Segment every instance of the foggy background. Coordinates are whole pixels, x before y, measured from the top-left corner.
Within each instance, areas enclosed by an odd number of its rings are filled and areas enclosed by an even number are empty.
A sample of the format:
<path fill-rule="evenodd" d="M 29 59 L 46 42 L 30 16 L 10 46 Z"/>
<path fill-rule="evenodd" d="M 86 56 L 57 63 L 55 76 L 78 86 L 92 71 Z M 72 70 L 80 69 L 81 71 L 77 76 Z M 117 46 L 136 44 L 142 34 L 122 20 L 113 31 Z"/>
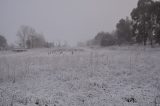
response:
<path fill-rule="evenodd" d="M 33 27 L 38 32 L 43 33 L 47 41 L 63 42 L 67 42 L 70 45 L 75 45 L 80 41 L 85 41 L 94 37 L 97 33 L 98 32 L 103 31 L 107 31 L 111 32 L 115 27 L 116 23 L 122 18 L 125 18 L 126 16 L 130 16 L 130 13 L 135 6 L 136 8 L 137 0 L 119 0 L 121 1 L 115 0 L 0 0 L 0 12 L 1 16 L 0 21 L 0 34 L 4 35 L 8 40 L 8 43 L 15 43 L 17 36 L 16 37 L 17 32 L 21 25 L 27 25 Z"/>

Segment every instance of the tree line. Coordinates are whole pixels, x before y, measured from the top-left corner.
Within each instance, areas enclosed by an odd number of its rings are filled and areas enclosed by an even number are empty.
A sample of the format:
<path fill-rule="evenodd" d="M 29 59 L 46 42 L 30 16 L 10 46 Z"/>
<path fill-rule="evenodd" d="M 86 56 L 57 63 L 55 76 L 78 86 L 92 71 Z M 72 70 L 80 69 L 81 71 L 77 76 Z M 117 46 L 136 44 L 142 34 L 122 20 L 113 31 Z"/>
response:
<path fill-rule="evenodd" d="M 136 44 L 134 43 L 146 45 L 149 44 L 153 47 L 155 44 L 159 44 L 160 46 L 160 1 L 146 0 L 139 0 L 137 4 L 137 7 L 133 9 L 131 13 L 130 12 L 131 19 L 128 18 L 128 17 L 125 19 L 120 19 L 118 23 L 116 25 L 116 30 L 111 33 L 107 32 L 100 32 L 91 40 L 86 43 L 89 45 L 93 45 L 108 46 L 118 44 L 118 45 L 127 44 Z"/>
<path fill-rule="evenodd" d="M 94 45 L 107 46 L 114 45 L 133 44 L 140 44 L 145 45 L 150 44 L 153 48 L 153 46 L 159 44 L 160 46 L 160 1 L 150 0 L 138 0 L 137 7 L 133 9 L 131 13 L 130 12 L 131 19 L 127 17 L 125 18 L 127 19 L 120 19 L 118 23 L 116 25 L 116 30 L 110 33 L 111 32 L 99 32 L 93 39 L 88 41 L 87 44 L 88 45 Z M 44 37 L 43 34 L 36 32 L 34 28 L 24 25 L 22 26 L 21 26 L 17 33 L 17 37 L 18 39 L 17 43 L 19 47 L 26 48 L 30 48 L 49 47 L 54 46 L 54 43 L 47 42 Z M 4 36 L 0 35 L 0 49 L 8 48 L 6 47 L 8 46 L 6 38 Z"/>
<path fill-rule="evenodd" d="M 16 49 L 17 47 L 20 48 L 29 49 L 33 48 L 37 48 L 48 47 L 46 48 L 54 47 L 54 43 L 52 42 L 47 42 L 45 39 L 44 35 L 40 33 L 36 32 L 36 30 L 35 29 L 31 27 L 26 25 L 22 25 L 18 30 L 16 36 L 17 36 Z M 0 50 L 8 49 L 11 48 L 15 48 L 10 45 L 8 45 L 7 40 L 4 36 L 0 35 Z"/>

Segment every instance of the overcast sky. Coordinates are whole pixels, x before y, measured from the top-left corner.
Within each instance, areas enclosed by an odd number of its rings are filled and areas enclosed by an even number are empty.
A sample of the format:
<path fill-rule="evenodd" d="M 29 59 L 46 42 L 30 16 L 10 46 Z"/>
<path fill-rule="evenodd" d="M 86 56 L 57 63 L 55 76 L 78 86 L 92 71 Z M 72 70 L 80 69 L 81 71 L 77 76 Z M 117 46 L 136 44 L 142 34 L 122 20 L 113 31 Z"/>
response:
<path fill-rule="evenodd" d="M 94 37 L 98 32 L 103 31 L 108 31 L 110 32 L 115 29 L 115 26 L 119 19 L 124 18 L 127 16 L 130 16 L 130 12 L 131 12 L 133 8 L 135 8 L 138 0 L 0 0 L 0 34 L 4 35 L 7 39 L 9 43 L 15 43 L 16 39 L 16 34 L 21 25 L 27 25 L 33 27 L 36 31 L 44 34 L 47 41 L 57 41 L 63 42 L 67 41 L 69 45 L 74 45 L 78 42 L 81 41 L 85 41 Z"/>

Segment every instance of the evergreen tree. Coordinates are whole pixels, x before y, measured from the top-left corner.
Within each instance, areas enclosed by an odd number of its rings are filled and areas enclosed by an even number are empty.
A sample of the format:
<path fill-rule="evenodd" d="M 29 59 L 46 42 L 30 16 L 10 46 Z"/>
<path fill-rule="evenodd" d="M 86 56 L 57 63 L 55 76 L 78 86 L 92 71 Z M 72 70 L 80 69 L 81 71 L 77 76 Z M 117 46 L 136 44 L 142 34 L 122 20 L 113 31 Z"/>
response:
<path fill-rule="evenodd" d="M 6 48 L 7 45 L 7 41 L 5 37 L 1 35 L 0 36 L 0 49 L 2 49 Z"/>
<path fill-rule="evenodd" d="M 132 42 L 132 33 L 131 20 L 130 22 L 129 18 L 125 18 L 127 19 L 121 19 L 119 22 L 119 24 L 118 22 L 116 26 L 117 30 L 117 38 L 119 46 L 121 44 L 127 44 Z"/>
<path fill-rule="evenodd" d="M 136 38 L 136 41 L 139 43 L 143 43 L 145 46 L 147 42 L 148 37 L 149 39 L 149 34 L 151 39 L 152 37 L 152 17 L 151 13 L 150 9 L 151 11 L 151 7 L 153 3 L 153 1 L 151 0 L 139 0 L 137 4 L 137 8 L 133 9 L 131 13 L 131 15 L 133 22 L 133 33 Z"/>

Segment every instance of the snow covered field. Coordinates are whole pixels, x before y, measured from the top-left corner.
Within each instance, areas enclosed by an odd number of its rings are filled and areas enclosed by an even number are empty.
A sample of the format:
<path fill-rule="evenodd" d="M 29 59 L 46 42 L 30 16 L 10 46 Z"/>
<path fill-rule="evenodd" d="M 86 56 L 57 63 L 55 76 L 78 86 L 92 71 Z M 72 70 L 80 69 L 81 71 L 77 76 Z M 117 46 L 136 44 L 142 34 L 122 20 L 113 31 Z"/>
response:
<path fill-rule="evenodd" d="M 150 48 L 148 47 L 144 49 L 144 47 L 119 47 L 113 46 L 115 47 L 91 49 L 87 48 L 79 49 L 43 49 L 29 50 L 26 52 L 18 53 L 8 52 L 0 52 L 0 106 L 156 106 L 160 100 L 160 48 Z"/>

